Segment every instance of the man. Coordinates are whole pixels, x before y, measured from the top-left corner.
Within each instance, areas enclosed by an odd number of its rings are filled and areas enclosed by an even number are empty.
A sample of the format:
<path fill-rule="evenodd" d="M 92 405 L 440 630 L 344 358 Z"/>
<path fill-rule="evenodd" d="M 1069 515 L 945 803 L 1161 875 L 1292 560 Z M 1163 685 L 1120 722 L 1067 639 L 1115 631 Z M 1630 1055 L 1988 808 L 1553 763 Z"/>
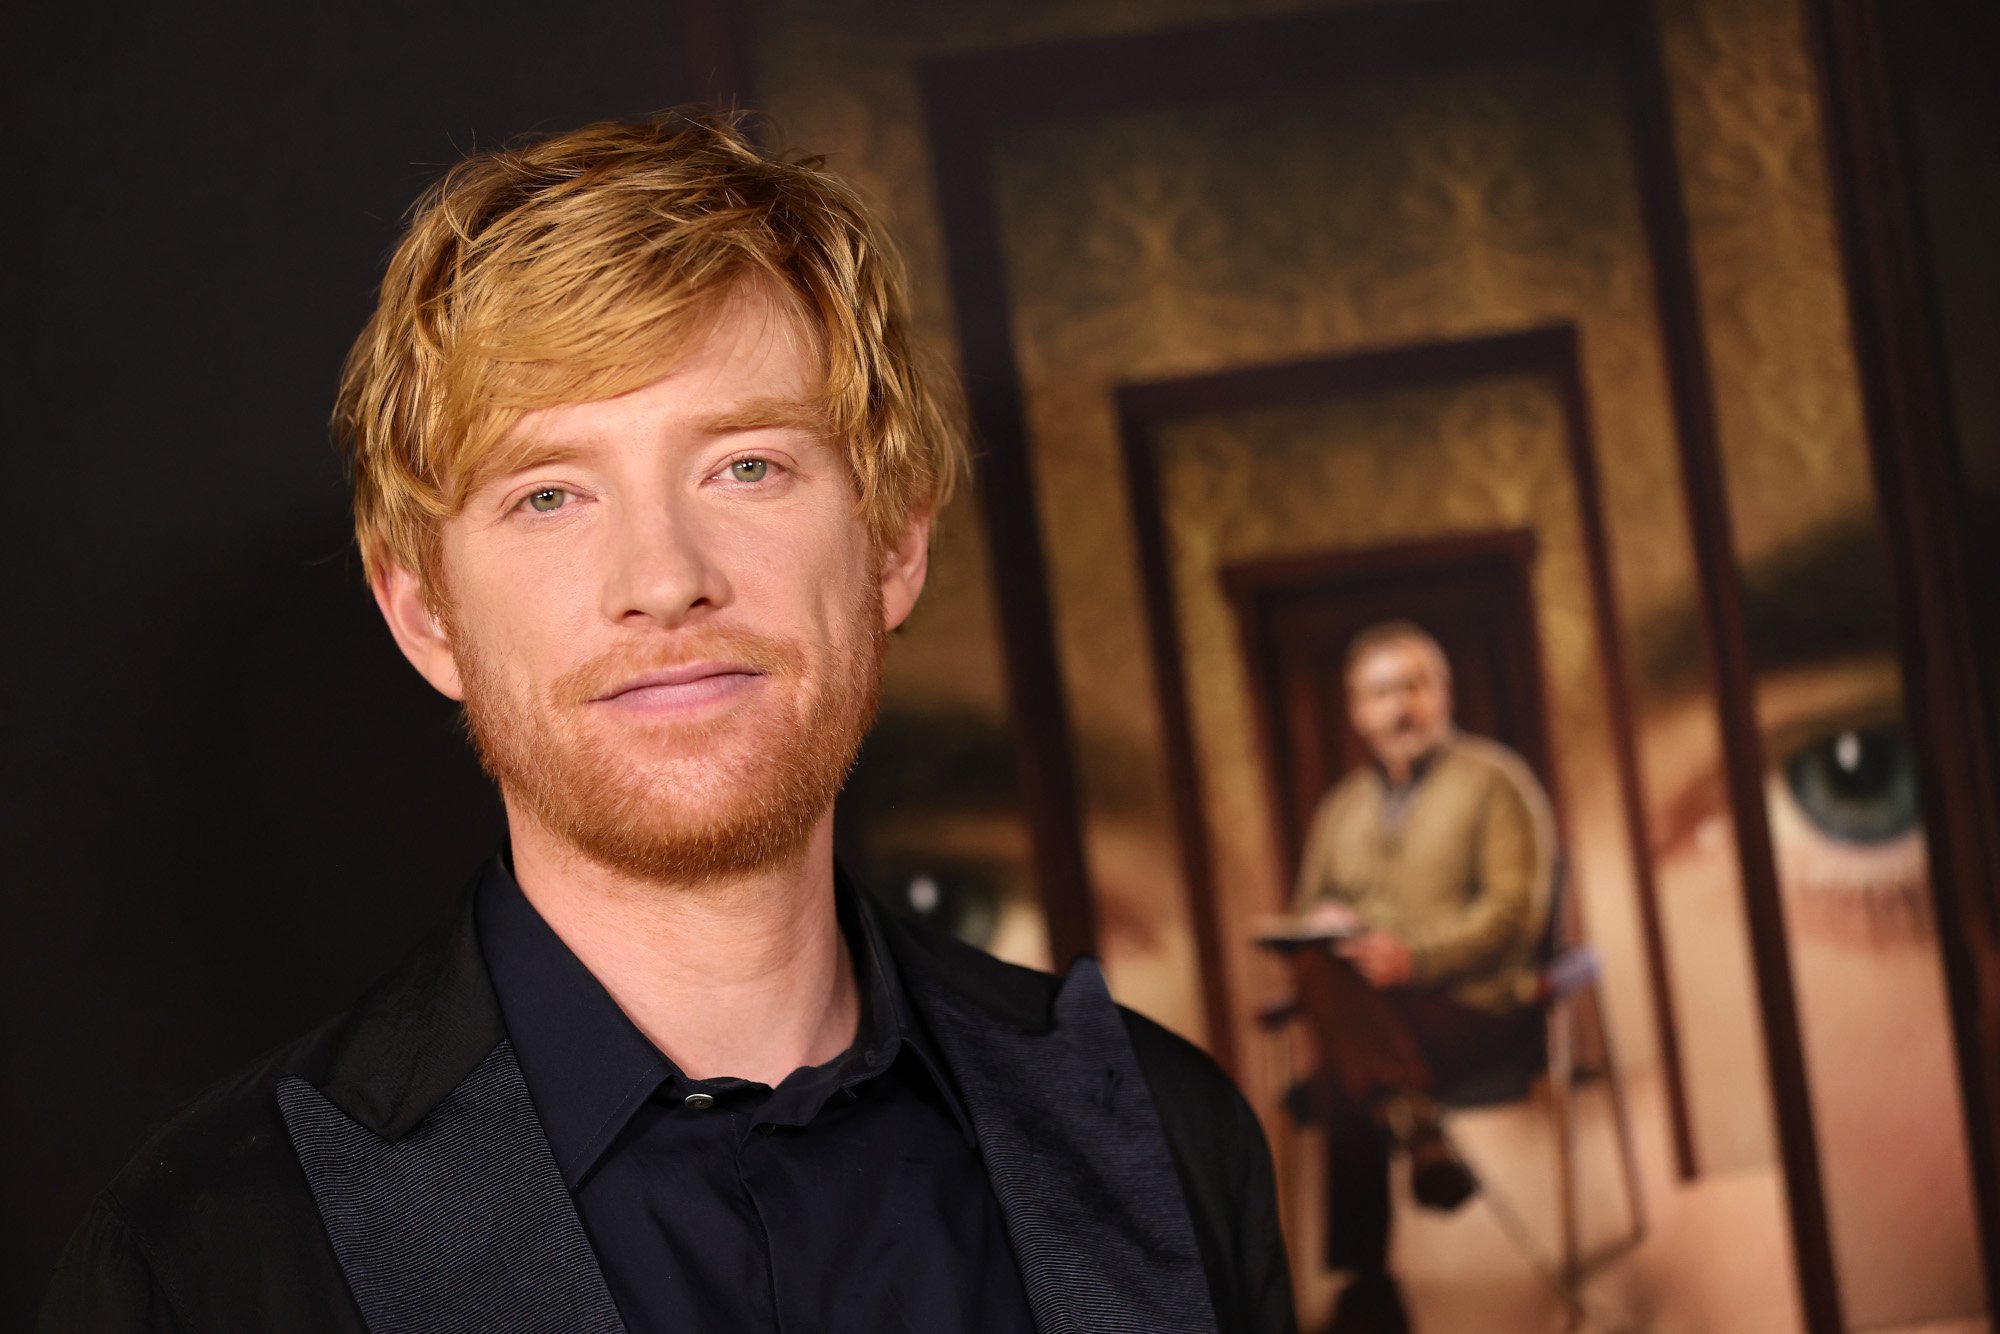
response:
<path fill-rule="evenodd" d="M 1293 1322 L 1268 1158 L 1254 1116 L 1220 1072 L 1192 1047 L 1113 1005 L 1088 960 L 1059 983 L 882 918 L 834 867 L 831 806 L 876 708 L 884 637 L 909 615 L 924 584 L 930 520 L 962 466 L 962 447 L 910 347 L 902 286 L 884 240 L 851 191 L 812 162 L 773 161 L 723 119 L 599 125 L 461 163 L 421 202 L 345 371 L 335 422 L 352 453 L 358 539 L 373 592 L 397 645 L 429 683 L 456 700 L 505 804 L 510 837 L 449 924 L 348 1014 L 268 1057 L 169 1124 L 99 1199 L 65 1255 L 43 1317 L 47 1330 L 1285 1330 Z"/>
<path fill-rule="evenodd" d="M 1413 1189 L 1421 1204 L 1454 1208 L 1475 1189 L 1474 1179 L 1442 1134 L 1430 1095 L 1438 1088 L 1533 1061 L 1539 1027 L 1532 1009 L 1537 957 L 1547 921 L 1554 840 L 1548 801 L 1523 761 L 1502 745 L 1453 730 L 1449 664 L 1434 638 L 1409 621 L 1364 629 L 1351 643 L 1345 672 L 1351 721 L 1375 760 L 1336 784 L 1314 816 L 1302 861 L 1296 908 L 1311 923 L 1339 934 L 1334 965 L 1301 968 L 1323 1049 L 1324 1067 L 1313 1091 L 1327 1116 L 1329 1151 L 1329 1262 L 1355 1273 L 1340 1310 L 1347 1329 L 1401 1328 L 1401 1301 L 1388 1272 L 1390 1149 L 1400 1143 L 1411 1155 Z"/>

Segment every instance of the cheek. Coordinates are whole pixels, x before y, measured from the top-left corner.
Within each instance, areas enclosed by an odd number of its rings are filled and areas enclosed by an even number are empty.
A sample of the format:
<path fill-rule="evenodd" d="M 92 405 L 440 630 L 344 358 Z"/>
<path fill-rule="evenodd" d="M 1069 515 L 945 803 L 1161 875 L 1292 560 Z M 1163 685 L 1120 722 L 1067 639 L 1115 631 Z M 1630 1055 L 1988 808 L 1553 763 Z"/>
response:
<path fill-rule="evenodd" d="M 841 533 L 836 541 L 816 543 L 810 551 L 800 553 L 785 577 L 792 594 L 810 603 L 819 638 L 845 651 L 867 640 L 881 630 L 880 587 L 865 546 L 847 541 L 849 534 Z"/>
<path fill-rule="evenodd" d="M 454 646 L 462 677 L 475 678 L 472 684 L 505 689 L 511 696 L 555 678 L 587 654 L 596 604 L 596 585 L 572 562 L 518 563 L 489 565 L 475 587 L 461 587 L 454 615 Z"/>

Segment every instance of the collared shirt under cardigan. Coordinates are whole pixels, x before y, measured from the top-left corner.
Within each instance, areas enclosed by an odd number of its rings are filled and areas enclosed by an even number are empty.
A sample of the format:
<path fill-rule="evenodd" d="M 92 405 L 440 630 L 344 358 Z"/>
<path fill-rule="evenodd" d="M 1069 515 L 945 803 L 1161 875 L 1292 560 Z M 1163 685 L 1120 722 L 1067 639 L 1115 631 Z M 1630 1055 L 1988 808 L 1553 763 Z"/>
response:
<path fill-rule="evenodd" d="M 629 1330 L 780 1331 L 1030 1331 L 1033 1326 L 1004 1223 L 967 1118 L 907 1002 L 894 965 L 860 896 L 842 885 L 838 907 L 861 994 L 861 1023 L 854 1045 L 826 1065 L 797 1070 L 775 1088 L 735 1078 L 690 1079 L 648 1041 L 540 916 L 497 860 L 478 894 L 477 915 L 482 949 L 530 1096 L 616 1304 Z"/>

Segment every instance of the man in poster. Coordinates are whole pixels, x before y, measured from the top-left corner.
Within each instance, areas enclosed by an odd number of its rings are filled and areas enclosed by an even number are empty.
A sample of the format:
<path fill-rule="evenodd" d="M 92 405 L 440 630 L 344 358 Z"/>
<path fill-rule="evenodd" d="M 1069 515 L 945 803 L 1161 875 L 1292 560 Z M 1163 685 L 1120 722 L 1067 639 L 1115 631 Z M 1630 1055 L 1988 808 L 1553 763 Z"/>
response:
<path fill-rule="evenodd" d="M 1363 630 L 1351 643 L 1345 668 L 1350 718 L 1374 759 L 1348 775 L 1325 796 L 1310 826 L 1294 907 L 1308 924 L 1338 936 L 1319 1031 L 1324 1064 L 1314 1090 L 1329 1127 L 1329 1264 L 1356 1274 L 1342 1301 L 1342 1329 L 1400 1328 L 1402 1304 L 1388 1270 L 1390 1152 L 1397 1145 L 1409 1151 L 1416 1199 L 1430 1207 L 1456 1208 L 1477 1186 L 1442 1131 L 1431 1095 L 1438 1088 L 1532 1057 L 1540 1017 L 1530 1008 L 1548 913 L 1555 839 L 1548 800 L 1521 757 L 1496 743 L 1453 728 L 1450 665 L 1436 640 L 1412 622 L 1392 622 Z"/>

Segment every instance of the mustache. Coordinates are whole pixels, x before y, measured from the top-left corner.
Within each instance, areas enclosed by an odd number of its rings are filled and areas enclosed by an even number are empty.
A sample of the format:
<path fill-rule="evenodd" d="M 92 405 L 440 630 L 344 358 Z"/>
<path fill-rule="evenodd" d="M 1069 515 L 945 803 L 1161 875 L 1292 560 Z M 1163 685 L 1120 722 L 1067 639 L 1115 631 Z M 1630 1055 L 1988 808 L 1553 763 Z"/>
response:
<path fill-rule="evenodd" d="M 677 635 L 671 639 L 620 647 L 581 664 L 552 681 L 549 691 L 558 705 L 579 707 L 612 692 L 637 676 L 706 662 L 721 662 L 736 665 L 760 675 L 799 675 L 805 658 L 797 643 L 740 629 L 718 627 Z"/>

